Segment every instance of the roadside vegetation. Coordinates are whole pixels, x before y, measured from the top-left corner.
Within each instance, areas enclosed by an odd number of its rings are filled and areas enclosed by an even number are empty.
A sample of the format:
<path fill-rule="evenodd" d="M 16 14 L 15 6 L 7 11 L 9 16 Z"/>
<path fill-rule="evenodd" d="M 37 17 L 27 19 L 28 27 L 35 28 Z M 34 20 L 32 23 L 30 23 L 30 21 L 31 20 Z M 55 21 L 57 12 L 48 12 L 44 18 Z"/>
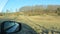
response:
<path fill-rule="evenodd" d="M 1 12 L 3 13 L 0 13 L 0 19 L 4 19 L 7 20 L 5 19 L 10 20 L 8 19 L 18 21 L 29 25 L 30 26 L 39 34 L 42 33 L 43 34 L 44 33 L 48 33 L 50 30 L 51 33 L 50 34 L 54 32 L 57 33 L 55 32 L 60 33 L 60 5 L 51 5 L 45 6 L 41 5 L 37 5 L 35 6 L 25 6 L 21 8 L 18 8 L 20 9 L 15 11 L 17 12 L 12 12 L 11 14 L 10 10 L 7 9 L 5 13 Z"/>

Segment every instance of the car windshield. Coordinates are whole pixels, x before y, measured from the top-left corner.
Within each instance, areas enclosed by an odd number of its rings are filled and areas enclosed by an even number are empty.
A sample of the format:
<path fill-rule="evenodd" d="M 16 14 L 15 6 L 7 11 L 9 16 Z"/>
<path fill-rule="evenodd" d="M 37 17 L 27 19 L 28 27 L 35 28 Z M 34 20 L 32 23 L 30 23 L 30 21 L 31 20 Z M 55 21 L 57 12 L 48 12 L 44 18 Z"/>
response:
<path fill-rule="evenodd" d="M 6 20 L 10 21 L 8 20 L 12 21 L 16 21 L 24 23 L 28 25 L 36 31 L 37 31 L 37 33 L 41 32 L 42 31 L 47 32 L 52 31 L 56 32 L 60 32 L 60 0 L 0 0 L 0 24 L 4 21 L 8 21 Z M 27 28 L 29 29 L 28 26 Z M 25 27 L 24 26 L 24 28 L 25 28 Z"/>

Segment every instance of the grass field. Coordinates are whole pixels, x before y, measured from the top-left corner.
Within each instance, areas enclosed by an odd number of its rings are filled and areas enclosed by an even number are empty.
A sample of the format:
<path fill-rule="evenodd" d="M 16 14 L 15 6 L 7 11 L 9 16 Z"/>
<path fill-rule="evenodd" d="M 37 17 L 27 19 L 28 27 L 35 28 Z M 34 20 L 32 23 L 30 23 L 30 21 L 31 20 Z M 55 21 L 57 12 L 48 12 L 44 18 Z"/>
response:
<path fill-rule="evenodd" d="M 5 16 L 0 17 L 0 22 L 2 18 L 3 22 L 5 20 L 12 20 L 12 19 L 16 21 L 24 23 L 32 27 L 35 31 L 39 33 L 40 31 L 41 33 L 41 28 L 43 30 L 47 29 L 48 30 L 52 30 L 52 29 L 56 31 L 60 31 L 60 16 L 51 16 L 47 15 L 43 16 L 29 16 L 19 15 L 18 17 L 14 16 L 5 17 Z M 13 18 L 17 17 L 16 18 L 16 19 Z"/>

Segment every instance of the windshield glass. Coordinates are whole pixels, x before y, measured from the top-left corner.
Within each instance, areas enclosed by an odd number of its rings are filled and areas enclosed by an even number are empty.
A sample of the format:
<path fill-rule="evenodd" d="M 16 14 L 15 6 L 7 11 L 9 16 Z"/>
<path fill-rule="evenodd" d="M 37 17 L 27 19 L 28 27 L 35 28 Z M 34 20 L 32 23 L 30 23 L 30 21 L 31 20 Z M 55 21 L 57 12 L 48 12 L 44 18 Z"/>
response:
<path fill-rule="evenodd" d="M 37 31 L 37 33 L 41 32 L 42 31 L 47 32 L 52 31 L 56 32 L 60 32 L 60 0 L 0 0 L 0 22 L 2 23 L 4 21 L 8 20 L 9 22 L 9 20 L 21 22 L 27 24 L 36 31 Z M 27 28 L 29 29 L 28 26 Z M 25 28 L 25 27 L 24 26 L 24 28 Z M 41 28 L 41 29 L 40 30 L 40 28 Z M 39 31 L 38 32 L 38 30 L 39 30 Z"/>

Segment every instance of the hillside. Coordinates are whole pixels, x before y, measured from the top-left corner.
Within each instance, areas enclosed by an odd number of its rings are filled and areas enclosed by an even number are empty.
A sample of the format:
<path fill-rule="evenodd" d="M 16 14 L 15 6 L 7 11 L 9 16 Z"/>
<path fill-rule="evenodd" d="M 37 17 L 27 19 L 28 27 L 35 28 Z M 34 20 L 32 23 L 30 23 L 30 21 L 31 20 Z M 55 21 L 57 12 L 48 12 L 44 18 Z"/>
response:
<path fill-rule="evenodd" d="M 34 29 L 38 34 L 41 34 L 41 32 L 46 33 L 46 32 L 50 32 L 50 33 L 51 34 L 51 32 L 57 33 L 60 33 L 60 6 L 46 6 L 48 7 L 44 6 L 45 7 L 41 6 L 25 6 L 21 8 L 20 7 L 19 11 L 17 11 L 13 13 L 7 13 L 9 12 L 4 13 L 0 13 L 0 22 L 2 22 L 6 20 L 11 20 L 16 21 L 27 24 L 28 25 Z"/>

